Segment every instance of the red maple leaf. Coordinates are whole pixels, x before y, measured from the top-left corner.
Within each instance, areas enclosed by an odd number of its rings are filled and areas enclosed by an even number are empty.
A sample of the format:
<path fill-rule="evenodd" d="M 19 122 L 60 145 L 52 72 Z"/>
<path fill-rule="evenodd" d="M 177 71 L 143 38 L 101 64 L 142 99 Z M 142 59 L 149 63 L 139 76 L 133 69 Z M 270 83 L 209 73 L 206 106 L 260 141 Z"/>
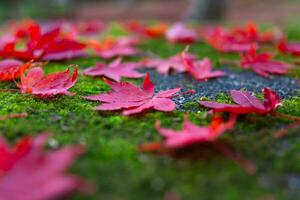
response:
<path fill-rule="evenodd" d="M 186 67 L 183 62 L 181 54 L 176 54 L 176 55 L 169 57 L 165 59 L 155 58 L 145 59 L 140 63 L 146 67 L 151 68 L 155 68 L 158 72 L 163 74 L 167 74 L 172 70 L 174 70 L 176 72 L 184 72 L 186 71 Z M 196 57 L 195 55 L 186 53 L 186 55 L 184 55 L 190 59 L 195 59 Z"/>
<path fill-rule="evenodd" d="M 300 42 L 292 41 L 289 42 L 283 41 L 278 45 L 278 49 L 282 52 L 286 54 L 297 55 L 295 56 L 300 56 Z"/>
<path fill-rule="evenodd" d="M 244 69 L 251 69 L 258 74 L 264 77 L 268 77 L 271 74 L 285 74 L 289 71 L 287 70 L 291 67 L 287 64 L 282 62 L 272 60 L 273 56 L 272 55 L 268 53 L 264 53 L 258 54 L 256 52 L 256 47 L 254 44 L 247 54 L 242 54 L 242 58 L 241 65 Z"/>
<path fill-rule="evenodd" d="M 135 70 L 140 65 L 138 63 L 130 62 L 126 63 L 122 63 L 122 58 L 117 58 L 119 59 L 116 59 L 106 66 L 106 64 L 102 63 L 98 63 L 94 66 L 86 69 L 83 71 L 84 75 L 93 76 L 103 76 L 118 82 L 120 81 L 122 77 L 131 78 L 139 78 L 144 76 L 144 74 L 140 73 L 139 72 Z"/>
<path fill-rule="evenodd" d="M 6 35 L 0 37 L 0 57 L 6 58 L 9 57 L 14 48 L 16 42 L 16 38 L 10 34 L 6 34 Z"/>
<path fill-rule="evenodd" d="M 179 43 L 190 44 L 196 42 L 198 38 L 197 34 L 194 30 L 190 29 L 187 27 L 182 23 L 177 23 L 172 26 L 166 31 L 166 39 L 174 43 Z"/>
<path fill-rule="evenodd" d="M 144 25 L 138 21 L 134 20 L 127 23 L 124 23 L 125 29 L 138 35 L 138 36 L 154 38 L 160 37 L 164 35 L 167 29 L 167 24 L 162 22 L 156 23 L 158 24 L 150 25 L 148 26 Z"/>
<path fill-rule="evenodd" d="M 77 31 L 79 35 L 90 36 L 96 36 L 100 34 L 102 32 L 107 28 L 107 24 L 103 22 L 95 20 L 91 20 L 91 21 L 82 22 L 72 23 L 73 26 Z"/>
<path fill-rule="evenodd" d="M 253 44 L 258 44 L 262 43 L 271 42 L 274 40 L 278 40 L 279 35 L 275 32 L 260 32 L 255 24 L 250 22 L 244 27 L 237 27 L 231 30 L 227 30 L 222 27 L 216 26 L 218 27 L 206 27 L 201 30 L 201 34 L 211 46 L 218 50 L 222 52 L 246 52 L 250 49 Z"/>
<path fill-rule="evenodd" d="M 236 37 L 237 38 L 241 38 L 246 41 L 253 42 L 253 43 L 260 42 L 264 43 L 267 42 L 272 42 L 275 38 L 276 34 L 270 31 L 271 32 L 260 32 L 258 29 L 256 24 L 252 22 L 248 22 L 245 27 L 238 27 L 233 29 L 229 34 Z"/>
<path fill-rule="evenodd" d="M 85 51 L 85 49 L 86 45 L 83 44 L 73 40 L 67 39 L 59 39 L 48 44 L 48 46 L 44 48 L 44 52 L 42 58 L 44 60 L 48 60 L 46 61 L 53 60 L 65 60 L 75 58 L 84 57 L 88 55 Z"/>
<path fill-rule="evenodd" d="M 263 90 L 264 98 L 263 102 L 262 102 L 258 99 L 250 94 L 249 92 L 243 91 L 231 90 L 230 93 L 233 100 L 236 104 L 229 104 L 207 101 L 200 101 L 200 104 L 205 107 L 213 109 L 213 111 L 218 112 L 226 112 L 238 114 L 245 114 L 252 113 L 263 114 L 267 114 L 273 112 L 277 107 L 281 105 L 280 97 L 275 92 L 268 88 L 264 88 Z"/>
<path fill-rule="evenodd" d="M 30 66 L 27 64 L 23 65 L 25 64 L 21 61 L 12 59 L 7 59 L 0 61 L 0 80 L 3 81 L 8 81 L 13 80 L 20 76 L 21 71 L 26 69 L 26 68 Z"/>
<path fill-rule="evenodd" d="M 180 88 L 170 89 L 171 90 L 162 91 L 156 94 L 154 92 L 154 86 L 150 79 L 149 74 L 147 74 L 144 80 L 143 89 L 137 86 L 127 82 L 123 82 L 119 83 L 106 80 L 106 83 L 111 87 L 113 91 L 107 93 L 91 96 L 85 97 L 86 99 L 104 102 L 100 106 L 96 107 L 95 110 L 108 111 L 119 110 L 123 110 L 123 115 L 127 115 L 136 114 L 141 112 L 145 110 L 153 109 L 166 112 L 175 110 L 176 108 L 175 104 L 170 98 L 174 96 L 174 94 L 181 90 Z"/>
<path fill-rule="evenodd" d="M 202 36 L 212 47 L 221 52 L 227 52 L 225 53 L 232 52 L 245 52 L 249 51 L 249 50 L 253 44 L 253 41 L 245 40 L 244 38 L 236 37 L 235 35 L 231 35 L 227 32 L 221 27 L 209 27 L 204 29 L 203 29 L 201 34 Z"/>
<path fill-rule="evenodd" d="M 189 58 L 191 57 L 186 56 L 186 52 L 184 51 L 182 54 L 182 59 L 188 73 L 192 75 L 196 80 L 200 81 L 204 81 L 209 79 L 212 78 L 223 76 L 225 75 L 225 72 L 218 70 L 212 71 L 212 66 L 211 61 L 207 58 L 202 59 L 204 60 L 196 60 Z"/>
<path fill-rule="evenodd" d="M 183 125 L 183 129 L 178 131 L 170 129 L 162 128 L 161 129 L 159 121 L 156 125 L 156 128 L 159 133 L 167 139 L 163 142 L 163 147 L 170 148 L 180 148 L 188 146 L 196 143 L 209 142 L 213 142 L 222 134 L 227 130 L 231 129 L 234 127 L 236 119 L 233 115 L 228 121 L 224 123 L 221 117 L 214 117 L 211 123 L 208 127 L 204 126 L 198 126 L 192 123 L 186 118 L 185 119 Z"/>
<path fill-rule="evenodd" d="M 69 68 L 66 70 L 62 72 L 55 73 L 44 76 L 42 67 L 35 67 L 30 69 L 29 69 L 27 73 L 23 72 L 21 75 L 21 83 L 17 84 L 21 91 L 21 93 L 29 93 L 36 96 L 41 98 L 45 98 L 52 97 L 58 95 L 73 95 L 67 90 L 69 89 L 74 86 L 74 85 L 76 81 L 78 72 L 78 68 L 75 69 L 72 76 L 70 78 L 69 72 Z"/>
<path fill-rule="evenodd" d="M 8 147 L 3 139 L 0 137 L 0 200 L 30 200 L 55 199 L 80 188 L 85 185 L 79 178 L 66 174 L 65 172 L 73 162 L 83 151 L 82 147 L 78 146 L 71 146 L 56 150 L 45 152 L 43 148 L 48 135 L 42 134 L 33 139 L 26 137 L 24 138 L 13 147 Z"/>
<path fill-rule="evenodd" d="M 7 56 L 14 57 L 23 60 L 63 60 L 77 57 L 81 57 L 86 55 L 85 51 L 85 45 L 74 40 L 69 39 L 65 38 L 61 32 L 61 28 L 59 27 L 53 29 L 42 33 L 42 29 L 39 24 L 32 23 L 28 25 L 22 26 L 17 29 L 15 35 L 15 41 L 9 45 L 9 49 L 8 46 L 3 54 Z M 16 48 L 18 41 L 23 41 L 21 40 L 25 40 L 25 47 L 20 50 Z"/>
<path fill-rule="evenodd" d="M 141 51 L 134 46 L 139 42 L 136 38 L 120 38 L 115 40 L 108 38 L 110 39 L 108 39 L 104 41 L 104 45 L 99 49 L 96 49 L 98 55 L 103 58 L 106 59 L 110 59 L 116 57 L 123 57 L 132 56 L 137 54 Z"/>

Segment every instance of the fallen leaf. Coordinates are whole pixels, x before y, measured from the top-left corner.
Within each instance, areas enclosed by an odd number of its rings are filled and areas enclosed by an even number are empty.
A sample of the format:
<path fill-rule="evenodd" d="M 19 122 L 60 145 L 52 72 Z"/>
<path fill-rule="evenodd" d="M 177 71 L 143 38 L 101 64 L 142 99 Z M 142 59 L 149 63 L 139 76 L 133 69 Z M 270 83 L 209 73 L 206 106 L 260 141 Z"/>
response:
<path fill-rule="evenodd" d="M 245 40 L 238 37 L 233 36 L 227 33 L 223 28 L 219 27 L 209 27 L 205 29 L 203 29 L 201 34 L 205 41 L 218 51 L 227 53 L 236 52 L 240 53 L 241 52 L 246 52 L 250 50 L 253 44 L 253 41 Z"/>
<path fill-rule="evenodd" d="M 129 78 L 140 78 L 144 76 L 144 74 L 140 73 L 139 72 L 135 70 L 138 66 L 139 68 L 139 63 L 130 62 L 126 63 L 122 63 L 122 59 L 118 58 L 113 61 L 106 66 L 106 64 L 104 63 L 98 63 L 94 66 L 86 69 L 83 71 L 84 75 L 93 76 L 102 76 L 118 82 L 120 81 L 122 77 Z"/>
<path fill-rule="evenodd" d="M 28 70 L 26 74 L 24 71 L 21 75 L 21 82 L 17 85 L 20 89 L 21 93 L 29 93 L 36 96 L 41 98 L 45 98 L 52 97 L 58 95 L 73 95 L 67 90 L 69 89 L 74 86 L 74 85 L 76 81 L 78 72 L 78 68 L 75 69 L 71 77 L 69 74 L 69 68 L 66 70 L 62 72 L 55 73 L 44 76 L 42 67 L 35 67 Z"/>
<path fill-rule="evenodd" d="M 165 59 L 157 58 L 148 58 L 141 61 L 141 64 L 146 67 L 149 68 L 155 68 L 159 73 L 166 74 L 173 70 L 176 72 L 184 72 L 186 71 L 186 67 L 182 59 L 182 57 L 181 53 L 173 56 L 169 57 Z M 185 56 L 190 59 L 196 59 L 196 56 L 191 54 L 186 53 L 186 55 Z"/>
<path fill-rule="evenodd" d="M 211 78 L 215 78 L 217 77 L 224 76 L 226 73 L 220 70 L 212 70 L 212 66 L 211 61 L 207 58 L 202 59 L 204 60 L 196 60 L 189 58 L 191 57 L 186 56 L 186 52 L 183 52 L 182 55 L 182 59 L 188 73 L 197 80 L 200 81 L 205 81 Z"/>
<path fill-rule="evenodd" d="M 219 26 L 207 27 L 203 28 L 200 31 L 202 37 L 213 47 L 218 50 L 222 52 L 246 52 L 250 50 L 252 45 L 255 44 L 268 43 L 280 39 L 281 35 L 278 31 L 260 32 L 257 27 L 255 23 L 249 22 L 246 26 L 242 27 L 236 27 L 231 30 L 227 30 L 224 28 Z"/>
<path fill-rule="evenodd" d="M 13 80 L 19 77 L 21 72 L 21 69 L 24 68 L 24 63 L 21 61 L 13 59 L 6 59 L 1 61 L 0 62 L 0 80 L 3 81 L 8 81 Z"/>
<path fill-rule="evenodd" d="M 67 39 L 61 39 L 59 40 L 58 40 L 48 44 L 48 46 L 44 49 L 44 53 L 43 54 L 42 59 L 48 61 L 54 61 L 65 60 L 75 58 L 87 57 L 87 53 L 85 51 L 85 45 L 76 41 Z"/>
<path fill-rule="evenodd" d="M 96 49 L 98 55 L 103 58 L 106 59 L 110 59 L 116 57 L 127 57 L 137 55 L 141 51 L 134 46 L 138 43 L 138 40 L 134 38 L 118 38 L 120 39 L 112 40 L 107 40 L 107 43 L 100 49 Z"/>
<path fill-rule="evenodd" d="M 286 54 L 292 54 L 290 55 L 300 56 L 300 42 L 295 41 L 291 41 L 287 42 L 286 41 L 282 41 L 278 46 L 278 49 L 282 52 Z"/>
<path fill-rule="evenodd" d="M 172 26 L 166 31 L 166 39 L 174 43 L 179 43 L 190 44 L 196 42 L 198 38 L 196 31 L 192 30 L 187 27 L 182 23 L 177 23 Z"/>
<path fill-rule="evenodd" d="M 243 91 L 231 90 L 230 93 L 233 100 L 236 104 L 229 104 L 207 101 L 200 101 L 200 104 L 205 107 L 213 109 L 213 111 L 218 112 L 226 112 L 238 114 L 245 114 L 252 113 L 263 114 L 267 114 L 273 112 L 277 107 L 281 105 L 280 97 L 275 92 L 268 88 L 264 88 L 263 90 L 264 98 L 263 102 L 262 102 L 258 99 L 250 94 L 249 92 Z"/>
<path fill-rule="evenodd" d="M 154 86 L 150 79 L 149 74 L 147 74 L 144 80 L 143 89 L 137 86 L 127 82 L 123 82 L 119 83 L 106 80 L 106 82 L 112 89 L 112 91 L 107 93 L 91 96 L 83 97 L 90 100 L 104 102 L 99 106 L 94 109 L 97 110 L 106 111 L 123 110 L 123 115 L 130 115 L 140 113 L 146 110 L 152 109 L 165 112 L 172 111 L 176 109 L 175 103 L 170 99 L 173 95 L 180 91 L 180 88 L 170 89 L 171 90 L 162 91 L 156 94 L 154 92 Z"/>
<path fill-rule="evenodd" d="M 32 139 L 28 137 L 24 138 L 13 147 L 8 147 L 3 139 L 0 137 L 0 200 L 27 200 L 56 199 L 85 186 L 84 182 L 75 176 L 70 175 L 65 172 L 79 155 L 82 153 L 83 149 L 79 146 L 71 146 L 60 149 L 48 151 L 46 152 L 43 148 L 48 136 L 44 134 L 41 134 Z"/>
<path fill-rule="evenodd" d="M 272 60 L 273 56 L 269 53 L 265 53 L 257 54 L 257 50 L 255 45 L 254 44 L 247 54 L 246 53 L 242 54 L 242 58 L 241 65 L 244 69 L 251 69 L 256 73 L 264 77 L 267 77 L 271 74 L 286 74 L 291 66 L 283 62 Z"/>
<path fill-rule="evenodd" d="M 27 61 L 32 60 L 64 60 L 77 57 L 81 57 L 86 56 L 85 49 L 85 45 L 74 40 L 65 38 L 62 33 L 60 26 L 44 32 L 43 33 L 42 28 L 39 24 L 35 23 L 29 23 L 29 25 L 22 26 L 17 29 L 15 35 L 15 41 L 8 46 L 4 54 L 8 57 L 12 57 Z M 21 49 L 17 48 L 19 42 L 23 42 L 25 39 L 25 47 Z"/>
<path fill-rule="evenodd" d="M 222 118 L 218 117 L 213 118 L 211 123 L 208 127 L 204 126 L 198 126 L 192 123 L 186 118 L 185 119 L 183 125 L 183 129 L 178 131 L 170 129 L 161 128 L 159 121 L 156 125 L 156 129 L 165 139 L 163 145 L 167 148 L 180 148 L 188 146 L 197 143 L 207 142 L 211 142 L 215 141 L 218 137 L 226 131 L 233 128 L 235 124 L 236 119 L 233 115 L 227 122 L 223 122 Z"/>
<path fill-rule="evenodd" d="M 156 23 L 157 24 L 146 26 L 148 25 L 144 25 L 138 21 L 134 20 L 123 24 L 126 30 L 135 34 L 138 36 L 145 37 L 155 38 L 159 37 L 164 36 L 165 33 L 167 29 L 167 24 L 162 22 Z"/>

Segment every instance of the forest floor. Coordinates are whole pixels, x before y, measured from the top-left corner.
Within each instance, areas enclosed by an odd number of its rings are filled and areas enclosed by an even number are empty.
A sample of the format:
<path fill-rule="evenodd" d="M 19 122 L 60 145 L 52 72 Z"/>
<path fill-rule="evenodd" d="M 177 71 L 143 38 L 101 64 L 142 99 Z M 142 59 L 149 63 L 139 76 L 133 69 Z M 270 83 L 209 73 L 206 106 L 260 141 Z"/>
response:
<path fill-rule="evenodd" d="M 74 174 L 81 176 L 95 186 L 95 193 L 90 196 L 79 194 L 70 196 L 66 199 L 103 199 L 107 200 L 128 199 L 184 199 L 195 200 L 228 199 L 232 200 L 247 199 L 274 199 L 293 200 L 300 196 L 300 127 L 291 130 L 287 136 L 279 139 L 275 138 L 274 134 L 292 122 L 272 116 L 249 115 L 240 117 L 236 127 L 222 136 L 222 141 L 245 159 L 250 161 L 257 167 L 256 174 L 249 174 L 235 162 L 208 146 L 196 145 L 190 148 L 178 151 L 172 156 L 142 153 L 137 150 L 137 145 L 147 142 L 162 141 L 154 126 L 156 120 L 160 120 L 163 127 L 180 128 L 186 111 L 194 123 L 201 125 L 206 125 L 210 122 L 202 116 L 208 111 L 196 102 L 201 98 L 213 99 L 222 102 L 231 102 L 227 92 L 231 89 L 245 89 L 261 96 L 261 87 L 270 87 L 280 94 L 283 100 L 283 105 L 277 110 L 281 113 L 300 117 L 300 91 L 299 82 L 300 68 L 286 76 L 272 76 L 268 79 L 262 78 L 250 71 L 242 71 L 236 66 L 225 66 L 220 63 L 219 59 L 240 60 L 239 55 L 218 53 L 206 44 L 200 42 L 191 46 L 190 51 L 201 58 L 205 56 L 209 57 L 217 68 L 221 68 L 231 74 L 226 77 L 205 82 L 196 82 L 186 74 L 171 74 L 167 78 L 150 70 L 151 77 L 156 86 L 156 91 L 181 86 L 184 90 L 195 89 L 195 94 L 176 98 L 178 110 L 170 113 L 154 112 L 149 112 L 133 117 L 122 116 L 118 113 L 95 112 L 92 108 L 100 103 L 85 100 L 80 97 L 109 91 L 109 87 L 100 79 L 95 79 L 81 75 L 83 68 L 94 65 L 100 58 L 79 59 L 47 64 L 44 68 L 47 73 L 64 70 L 69 64 L 79 64 L 80 72 L 77 83 L 70 91 L 77 94 L 71 97 L 67 96 L 58 97 L 50 100 L 41 100 L 26 94 L 7 92 L 0 92 L 0 116 L 15 113 L 27 112 L 29 117 L 18 119 L 11 119 L 0 122 L 0 133 L 12 141 L 26 135 L 35 135 L 42 132 L 51 133 L 49 145 L 60 146 L 68 144 L 82 144 L 86 145 L 86 151 L 71 169 Z M 170 56 L 183 50 L 186 46 L 170 44 L 166 41 L 161 39 L 150 39 L 139 46 L 144 52 L 151 52 L 162 57 Z M 300 40 L 300 27 L 290 23 L 285 30 L 289 38 Z M 117 24 L 112 24 L 107 33 L 116 36 L 124 34 Z M 0 89 L 16 88 L 14 83 L 0 82 Z M 277 57 L 290 62 L 294 61 L 294 57 L 278 54 Z M 142 79 L 128 82 L 141 83 Z"/>

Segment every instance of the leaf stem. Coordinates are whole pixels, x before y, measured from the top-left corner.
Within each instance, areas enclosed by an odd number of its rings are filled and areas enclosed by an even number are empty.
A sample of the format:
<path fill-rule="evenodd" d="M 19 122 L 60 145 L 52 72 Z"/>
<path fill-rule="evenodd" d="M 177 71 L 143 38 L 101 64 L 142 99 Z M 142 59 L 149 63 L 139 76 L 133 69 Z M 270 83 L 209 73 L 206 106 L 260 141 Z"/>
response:
<path fill-rule="evenodd" d="M 18 92 L 21 90 L 17 89 L 0 89 L 0 92 Z"/>
<path fill-rule="evenodd" d="M 277 132 L 274 134 L 273 133 L 273 137 L 277 138 L 278 139 L 283 137 L 287 135 L 288 135 L 290 129 L 297 128 L 295 127 L 300 127 L 300 121 L 296 121 L 296 122 L 289 125 L 285 127 L 281 130 Z"/>
<path fill-rule="evenodd" d="M 4 116 L 0 116 L 0 121 L 3 121 L 8 119 L 17 118 L 24 118 L 28 116 L 29 115 L 25 112 L 21 113 L 13 114 L 9 114 Z"/>
<path fill-rule="evenodd" d="M 271 115 L 278 118 L 285 119 L 293 121 L 300 121 L 300 117 L 296 116 L 293 116 L 277 112 L 273 112 L 272 114 L 271 112 Z"/>
<path fill-rule="evenodd" d="M 239 66 L 240 64 L 240 62 L 238 61 L 232 60 L 220 59 L 219 62 L 221 65 L 232 65 Z"/>
<path fill-rule="evenodd" d="M 217 150 L 227 157 L 231 160 L 233 161 L 245 170 L 248 174 L 252 175 L 256 173 L 256 166 L 251 161 L 244 158 L 238 153 L 235 151 L 231 149 L 222 142 L 218 141 L 216 142 L 213 143 L 213 144 L 216 149 Z"/>

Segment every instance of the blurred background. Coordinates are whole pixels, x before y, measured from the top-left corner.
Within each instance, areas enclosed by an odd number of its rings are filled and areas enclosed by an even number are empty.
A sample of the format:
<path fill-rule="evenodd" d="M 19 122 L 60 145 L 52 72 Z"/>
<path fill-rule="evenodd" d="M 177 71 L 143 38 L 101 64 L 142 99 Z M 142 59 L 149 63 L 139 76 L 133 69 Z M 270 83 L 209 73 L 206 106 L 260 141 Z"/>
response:
<path fill-rule="evenodd" d="M 251 20 L 256 21 L 261 21 L 274 23 L 285 23 L 290 20 L 300 20 L 300 0 L 0 0 L 0 20 L 24 18 L 43 19 L 51 19 L 66 18 L 86 20 L 93 19 L 100 19 L 103 21 L 123 19 L 142 19 L 147 20 L 152 19 L 169 20 L 173 21 L 186 19 L 203 20 L 226 20 L 234 22 L 243 22 Z"/>

